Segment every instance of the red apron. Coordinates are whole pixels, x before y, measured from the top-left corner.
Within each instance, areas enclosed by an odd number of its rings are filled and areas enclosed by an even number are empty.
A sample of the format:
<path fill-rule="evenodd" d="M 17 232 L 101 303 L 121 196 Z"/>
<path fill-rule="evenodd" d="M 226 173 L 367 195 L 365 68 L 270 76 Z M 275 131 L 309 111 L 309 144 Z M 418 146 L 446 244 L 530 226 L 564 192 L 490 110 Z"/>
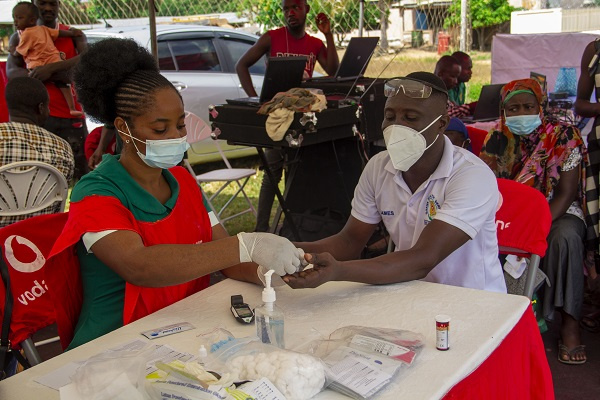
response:
<path fill-rule="evenodd" d="M 145 246 L 161 244 L 194 244 L 212 241 L 212 230 L 209 217 L 203 205 L 201 194 L 196 182 L 184 168 L 176 167 L 169 170 L 178 181 L 180 189 L 178 198 L 172 212 L 165 218 L 155 222 L 138 222 L 127 208 L 115 197 L 92 195 L 70 205 L 69 219 L 61 235 L 55 244 L 50 255 L 51 261 L 54 257 L 61 258 L 66 253 L 73 253 L 76 245 L 84 233 L 111 230 L 130 230 L 139 234 Z M 183 284 L 159 288 L 142 287 L 126 283 L 123 316 L 123 325 L 127 324 L 176 302 L 207 287 L 209 283 L 209 276 L 205 276 Z M 78 265 L 65 267 L 59 263 L 52 263 L 53 267 L 47 270 L 50 291 L 56 291 L 57 298 L 64 298 L 60 292 L 69 291 L 74 299 L 80 298 L 82 290 Z M 81 308 L 81 302 L 69 301 L 68 304 L 57 304 L 57 321 L 63 347 L 67 346 L 73 338 L 73 333 Z"/>

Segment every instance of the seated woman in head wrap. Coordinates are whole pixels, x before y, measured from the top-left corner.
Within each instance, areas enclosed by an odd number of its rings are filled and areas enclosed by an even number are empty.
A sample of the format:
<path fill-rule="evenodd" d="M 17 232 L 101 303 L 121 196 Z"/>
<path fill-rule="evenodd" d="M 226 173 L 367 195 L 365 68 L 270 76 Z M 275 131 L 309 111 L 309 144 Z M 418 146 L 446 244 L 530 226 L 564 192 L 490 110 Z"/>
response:
<path fill-rule="evenodd" d="M 548 320 L 553 320 L 555 307 L 560 309 L 562 320 L 558 359 L 563 363 L 580 364 L 586 361 L 585 347 L 581 343 L 578 320 L 580 319 L 583 300 L 583 269 L 586 207 L 584 198 L 585 182 L 584 172 L 587 155 L 583 141 L 577 128 L 545 117 L 541 107 L 542 91 L 536 80 L 524 79 L 510 82 L 504 86 L 501 92 L 501 118 L 496 128 L 489 133 L 479 156 L 492 168 L 497 177 L 511 179 L 535 188 L 544 194 L 548 199 L 553 221 L 547 241 L 549 246 L 541 267 L 550 280 L 552 286 L 544 288 L 543 303 L 543 316 Z"/>

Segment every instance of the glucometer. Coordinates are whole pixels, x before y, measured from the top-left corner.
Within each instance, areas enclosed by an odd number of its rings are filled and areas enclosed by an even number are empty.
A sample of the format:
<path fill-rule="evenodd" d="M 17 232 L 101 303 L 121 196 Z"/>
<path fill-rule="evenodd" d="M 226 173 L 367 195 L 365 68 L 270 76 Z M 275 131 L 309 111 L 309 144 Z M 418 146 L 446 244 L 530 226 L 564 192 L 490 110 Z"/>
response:
<path fill-rule="evenodd" d="M 242 323 L 249 324 L 253 322 L 254 318 L 254 313 L 246 303 L 244 303 L 242 295 L 231 295 L 231 311 L 233 315 L 238 321 Z"/>

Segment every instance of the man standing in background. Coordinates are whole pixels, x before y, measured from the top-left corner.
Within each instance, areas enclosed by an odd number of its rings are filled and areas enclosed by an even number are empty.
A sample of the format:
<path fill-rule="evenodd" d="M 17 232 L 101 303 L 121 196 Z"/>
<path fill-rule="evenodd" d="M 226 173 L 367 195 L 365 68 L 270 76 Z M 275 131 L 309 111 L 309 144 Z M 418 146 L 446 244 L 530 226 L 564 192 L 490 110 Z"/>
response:
<path fill-rule="evenodd" d="M 34 68 L 30 72 L 26 69 L 24 59 L 19 55 L 9 55 L 7 61 L 7 73 L 9 81 L 17 77 L 24 77 L 29 76 L 44 82 L 50 98 L 50 114 L 43 127 L 47 130 L 66 140 L 71 147 L 75 156 L 75 179 L 78 179 L 87 172 L 87 163 L 84 152 L 84 142 L 87 131 L 84 118 L 73 118 L 68 105 L 59 88 L 50 80 L 53 74 L 70 69 L 79 62 L 79 57 L 87 48 L 87 41 L 85 36 L 75 38 L 63 37 L 57 39 L 54 43 L 57 49 L 64 54 L 65 61 L 58 62 Z M 33 3 L 39 8 L 40 18 L 37 23 L 53 29 L 68 30 L 69 26 L 58 23 L 58 16 L 60 4 L 60 0 L 34 0 Z M 10 37 L 9 47 L 16 47 L 19 42 L 19 34 L 17 32 Z M 77 110 L 81 111 L 81 107 L 75 100 Z"/>
<path fill-rule="evenodd" d="M 282 0 L 282 6 L 286 26 L 268 31 L 240 58 L 236 66 L 236 70 L 243 88 L 249 96 L 257 96 L 249 71 L 250 67 L 256 63 L 262 56 L 266 55 L 270 57 L 307 56 L 307 62 L 304 73 L 304 80 L 312 77 L 316 60 L 329 75 L 334 75 L 339 65 L 339 60 L 335 46 L 329 18 L 323 13 L 317 14 L 317 24 L 319 31 L 325 35 L 327 46 L 323 44 L 321 40 L 306 33 L 306 17 L 310 9 L 305 0 Z M 266 232 L 269 227 L 270 216 L 275 194 L 275 187 L 281 179 L 284 161 L 284 149 L 265 149 L 265 155 L 276 182 L 272 185 L 267 174 L 264 175 L 259 196 L 256 232 Z"/>

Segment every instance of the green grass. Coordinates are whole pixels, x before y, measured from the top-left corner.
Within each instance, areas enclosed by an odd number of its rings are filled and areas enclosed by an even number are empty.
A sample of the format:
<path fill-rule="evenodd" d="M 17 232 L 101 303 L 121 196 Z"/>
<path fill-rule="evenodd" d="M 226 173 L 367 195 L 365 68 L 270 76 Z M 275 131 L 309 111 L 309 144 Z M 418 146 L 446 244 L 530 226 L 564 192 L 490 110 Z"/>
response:
<path fill-rule="evenodd" d="M 259 170 L 260 162 L 258 156 L 230 160 L 233 168 L 253 168 L 257 170 L 257 174 L 250 178 L 244 189 L 255 209 L 257 209 L 258 203 L 258 199 L 264 171 Z M 225 227 L 229 234 L 233 235 L 239 232 L 251 232 L 255 229 L 256 219 L 254 214 L 249 212 L 225 222 Z M 241 193 L 227 208 L 221 217 L 226 217 L 237 213 L 247 208 L 247 204 Z M 237 185 L 231 183 L 227 188 L 216 197 L 213 201 L 215 208 L 220 209 L 237 189 Z M 223 161 L 218 163 L 198 164 L 193 167 L 196 173 L 203 173 L 214 169 L 225 168 Z M 213 195 L 222 185 L 221 181 L 214 183 L 207 183 L 202 185 L 204 192 L 209 196 Z M 279 203 L 276 198 L 271 213 L 271 218 L 274 218 Z M 284 191 L 283 178 L 279 185 L 280 191 Z"/>
<path fill-rule="evenodd" d="M 381 77 L 403 76 L 414 71 L 433 71 L 438 58 L 438 54 L 419 50 L 403 50 L 385 70 Z M 471 79 L 467 84 L 467 103 L 478 99 L 483 85 L 491 82 L 491 54 L 484 52 L 471 52 L 473 63 L 473 74 Z M 263 171 L 258 169 L 260 164 L 258 156 L 231 160 L 232 167 L 249 168 L 257 168 L 257 175 L 251 177 L 245 188 L 246 192 L 254 206 L 257 207 Z M 256 221 L 252 212 L 225 222 L 225 227 L 230 235 L 244 231 L 248 232 L 254 230 Z M 377 76 L 394 56 L 392 55 L 376 56 L 371 60 L 366 76 Z M 238 196 L 225 212 L 224 216 L 231 215 L 246 208 L 245 198 Z M 220 208 L 235 191 L 234 186 L 230 186 L 214 200 L 215 207 Z M 204 172 L 217 168 L 225 168 L 224 163 L 195 164 L 194 168 L 197 173 Z M 212 195 L 218 188 L 219 184 L 203 184 L 203 188 L 208 195 Z M 276 198 L 271 214 L 272 218 L 274 216 L 278 205 Z M 280 189 L 283 193 L 283 179 L 280 185 Z"/>
<path fill-rule="evenodd" d="M 394 56 L 392 55 L 376 56 L 371 60 L 366 76 L 378 76 L 384 68 L 384 73 L 380 76 L 386 78 L 400 76 L 416 71 L 433 71 L 438 58 L 437 53 L 411 49 L 400 52 L 389 66 L 385 67 Z M 473 77 L 467 84 L 467 102 L 478 100 L 482 85 L 491 83 L 491 53 L 484 53 L 472 52 L 471 56 L 473 61 Z M 251 178 L 244 189 L 256 209 L 261 184 L 264 171 L 259 170 L 260 162 L 258 156 L 230 160 L 233 167 L 248 168 L 253 168 L 257 169 L 257 174 Z M 256 223 L 255 214 L 247 213 L 224 223 L 229 235 L 244 231 L 249 232 L 253 231 Z M 246 208 L 246 203 L 243 197 L 238 196 L 223 214 L 223 216 L 232 215 Z M 235 191 L 235 185 L 231 185 L 214 200 L 215 207 L 219 209 Z M 197 174 L 219 168 L 225 168 L 224 162 L 193 165 Z M 219 183 L 202 185 L 203 189 L 208 195 L 214 194 L 219 187 Z M 270 215 L 274 217 L 278 204 L 276 199 Z M 280 185 L 280 189 L 283 193 L 283 179 Z"/>

